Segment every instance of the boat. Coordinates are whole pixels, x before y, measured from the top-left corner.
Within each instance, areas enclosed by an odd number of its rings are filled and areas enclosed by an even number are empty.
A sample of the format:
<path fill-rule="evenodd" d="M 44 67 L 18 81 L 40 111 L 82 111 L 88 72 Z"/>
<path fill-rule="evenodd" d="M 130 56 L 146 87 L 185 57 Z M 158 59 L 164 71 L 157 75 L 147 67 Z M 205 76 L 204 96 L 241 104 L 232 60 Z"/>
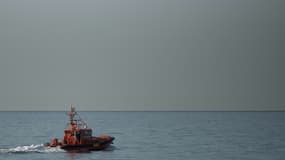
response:
<path fill-rule="evenodd" d="M 96 136 L 92 136 L 92 129 L 87 126 L 87 125 L 81 118 L 75 110 L 75 109 L 76 108 L 71 105 L 71 109 L 69 113 L 68 112 L 69 117 L 69 121 L 65 130 L 64 131 L 64 136 L 62 140 L 60 141 L 56 138 L 52 139 L 50 143 L 46 143 L 45 146 L 48 147 L 59 147 L 67 151 L 92 151 L 103 150 L 110 146 L 115 138 L 107 135 Z"/>

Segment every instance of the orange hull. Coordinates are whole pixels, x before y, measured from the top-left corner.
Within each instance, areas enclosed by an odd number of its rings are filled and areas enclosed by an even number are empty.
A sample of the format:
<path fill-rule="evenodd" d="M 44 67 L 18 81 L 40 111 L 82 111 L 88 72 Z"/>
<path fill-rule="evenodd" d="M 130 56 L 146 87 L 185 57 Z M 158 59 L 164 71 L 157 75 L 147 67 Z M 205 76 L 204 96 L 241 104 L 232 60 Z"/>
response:
<path fill-rule="evenodd" d="M 85 143 L 79 144 L 62 144 L 60 143 L 56 145 L 52 144 L 47 145 L 47 146 L 52 147 L 56 147 L 60 146 L 60 148 L 69 151 L 94 151 L 103 150 L 110 146 L 113 143 L 114 137 L 112 137 L 108 136 L 107 138 L 105 135 L 103 140 L 101 137 L 95 137 L 91 138 L 94 140 L 91 140 L 88 142 L 84 144 Z"/>

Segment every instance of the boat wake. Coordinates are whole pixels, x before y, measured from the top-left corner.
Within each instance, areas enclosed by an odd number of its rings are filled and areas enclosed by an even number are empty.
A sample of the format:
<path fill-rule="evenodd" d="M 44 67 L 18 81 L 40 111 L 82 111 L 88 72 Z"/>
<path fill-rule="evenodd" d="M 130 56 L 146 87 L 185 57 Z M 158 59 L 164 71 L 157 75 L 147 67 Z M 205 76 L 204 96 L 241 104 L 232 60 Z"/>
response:
<path fill-rule="evenodd" d="M 32 145 L 26 146 L 18 146 L 14 148 L 0 148 L 0 153 L 43 153 L 60 152 L 66 152 L 63 150 L 59 148 L 61 147 L 46 147 L 42 144 L 34 145 L 33 143 Z"/>

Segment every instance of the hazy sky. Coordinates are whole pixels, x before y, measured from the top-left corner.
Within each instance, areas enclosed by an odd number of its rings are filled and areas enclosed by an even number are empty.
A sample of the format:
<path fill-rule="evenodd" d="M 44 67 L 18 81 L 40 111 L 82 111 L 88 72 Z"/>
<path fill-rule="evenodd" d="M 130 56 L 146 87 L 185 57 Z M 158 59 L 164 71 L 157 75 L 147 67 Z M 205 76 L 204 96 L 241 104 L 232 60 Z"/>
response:
<path fill-rule="evenodd" d="M 1 0 L 0 5 L 0 110 L 43 110 L 66 109 L 66 104 L 73 103 L 79 105 L 79 109 L 106 110 L 251 110 L 285 110 L 285 17 L 285 0 L 92 0 L 88 1 L 68 0 Z"/>

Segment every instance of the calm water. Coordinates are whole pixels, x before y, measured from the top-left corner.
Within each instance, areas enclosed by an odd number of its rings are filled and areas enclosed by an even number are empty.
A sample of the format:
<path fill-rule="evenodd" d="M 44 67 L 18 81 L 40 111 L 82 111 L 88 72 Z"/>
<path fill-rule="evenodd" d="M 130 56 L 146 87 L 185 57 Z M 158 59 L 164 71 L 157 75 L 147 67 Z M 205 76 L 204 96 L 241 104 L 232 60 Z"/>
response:
<path fill-rule="evenodd" d="M 43 160 L 47 159 L 106 160 L 124 160 L 128 159 L 139 160 L 171 160 L 175 159 L 184 160 L 223 160 L 234 159 L 241 160 L 245 159 L 256 160 L 285 160 L 285 112 L 80 112 L 81 117 L 88 123 L 89 127 L 94 128 L 94 135 L 107 134 L 116 138 L 112 147 L 105 151 L 100 151 L 88 153 L 67 153 L 57 148 L 49 149 L 41 145 L 54 137 L 62 137 L 67 118 L 64 112 L 0 112 L 0 160 Z"/>

